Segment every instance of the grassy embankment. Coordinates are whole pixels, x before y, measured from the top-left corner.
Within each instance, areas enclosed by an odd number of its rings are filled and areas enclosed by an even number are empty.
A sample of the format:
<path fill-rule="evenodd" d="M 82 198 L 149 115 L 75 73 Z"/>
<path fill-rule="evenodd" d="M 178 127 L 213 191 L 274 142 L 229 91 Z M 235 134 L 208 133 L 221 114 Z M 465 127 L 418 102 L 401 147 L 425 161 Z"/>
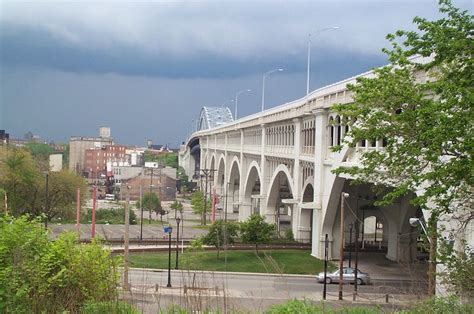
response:
<path fill-rule="evenodd" d="M 185 252 L 179 255 L 179 264 L 181 270 L 196 270 L 219 271 L 244 272 L 267 273 L 304 274 L 315 274 L 323 270 L 324 266 L 324 261 L 312 257 L 309 250 L 275 250 L 273 251 L 260 251 L 258 255 L 253 251 L 227 251 L 227 268 L 225 264 L 224 251 L 220 252 L 219 259 L 216 251 L 196 252 Z M 130 257 L 131 267 L 167 269 L 168 265 L 168 253 L 133 253 Z M 175 266 L 175 252 L 172 252 L 172 259 L 171 264 Z M 333 265 L 329 262 L 328 269 L 334 269 Z"/>

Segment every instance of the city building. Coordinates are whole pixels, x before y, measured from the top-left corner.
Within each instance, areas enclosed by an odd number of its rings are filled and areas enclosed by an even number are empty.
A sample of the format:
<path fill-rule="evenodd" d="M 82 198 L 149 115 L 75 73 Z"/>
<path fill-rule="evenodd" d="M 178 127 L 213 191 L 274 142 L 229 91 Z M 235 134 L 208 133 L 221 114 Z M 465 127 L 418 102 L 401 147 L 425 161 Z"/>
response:
<path fill-rule="evenodd" d="M 103 145 L 105 146 L 90 148 L 85 150 L 84 168 L 83 172 L 87 178 L 96 180 L 107 176 L 107 163 L 113 164 L 114 163 L 121 166 L 128 165 L 125 151 L 127 146 L 119 145 Z"/>
<path fill-rule="evenodd" d="M 113 139 L 110 135 L 110 128 L 102 127 L 100 129 L 100 134 L 105 136 L 94 137 L 72 136 L 69 142 L 69 170 L 79 174 L 83 175 L 86 170 L 85 165 L 85 154 L 87 149 L 92 149 L 101 148 L 107 145 L 113 145 Z M 90 171 L 90 167 L 88 170 Z"/>

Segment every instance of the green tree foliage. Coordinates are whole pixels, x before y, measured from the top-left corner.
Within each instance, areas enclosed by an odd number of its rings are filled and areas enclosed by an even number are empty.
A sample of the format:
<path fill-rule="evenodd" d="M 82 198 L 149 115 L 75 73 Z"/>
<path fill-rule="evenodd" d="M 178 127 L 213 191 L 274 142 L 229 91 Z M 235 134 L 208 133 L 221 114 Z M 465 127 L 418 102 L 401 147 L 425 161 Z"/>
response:
<path fill-rule="evenodd" d="M 149 218 L 151 222 L 151 212 L 155 212 L 155 213 L 160 215 L 162 222 L 162 216 L 167 213 L 166 212 L 163 208 L 159 197 L 156 193 L 152 192 L 148 192 L 144 194 L 143 195 L 141 200 L 142 208 L 148 211 L 149 213 Z M 140 203 L 137 204 L 138 208 Z"/>
<path fill-rule="evenodd" d="M 29 217 L 14 218 L 10 216 L 0 217 L 0 313 L 53 313 L 65 311 L 76 312 L 84 302 L 91 301 L 117 300 L 117 286 L 119 278 L 118 267 L 118 259 L 111 256 L 110 251 L 104 249 L 100 243 L 96 242 L 87 245 L 77 244 L 76 234 L 68 233 L 63 234 L 55 241 L 50 241 L 47 233 L 37 220 L 31 221 Z"/>
<path fill-rule="evenodd" d="M 41 176 L 30 153 L 21 149 L 7 149 L 3 145 L 0 149 L 0 185 L 7 193 L 9 210 L 15 215 L 19 215 L 25 213 L 30 212 L 34 203 L 35 189 Z"/>
<path fill-rule="evenodd" d="M 204 193 L 201 191 L 197 191 L 193 193 L 191 197 L 191 204 L 193 211 L 193 213 L 200 214 L 203 212 L 204 208 Z"/>
<path fill-rule="evenodd" d="M 84 179 L 66 170 L 58 172 L 50 172 L 48 180 L 48 204 L 46 207 L 46 196 L 44 192 L 45 190 L 46 180 L 40 180 L 35 191 L 36 198 L 34 208 L 38 208 L 38 210 L 44 217 L 46 223 L 50 221 L 54 218 L 59 217 L 66 219 L 71 218 L 75 216 L 75 209 L 77 205 L 77 189 L 81 189 L 81 195 L 85 196 L 87 191 L 87 186 Z M 82 203 L 86 200 L 83 198 Z"/>
<path fill-rule="evenodd" d="M 392 64 L 388 66 L 374 70 L 375 78 L 359 78 L 356 85 L 348 87 L 353 94 L 354 103 L 336 106 L 335 110 L 353 122 L 344 142 L 351 146 L 362 140 L 385 140 L 386 144 L 385 149 L 363 152 L 361 162 L 363 167 L 341 168 L 337 172 L 349 173 L 369 182 L 380 182 L 395 188 L 383 198 L 389 202 L 422 186 L 426 189 L 416 197 L 415 203 L 426 208 L 429 201 L 434 203 L 429 209 L 441 212 L 448 212 L 463 205 L 472 208 L 472 190 L 474 179 L 472 168 L 472 156 L 474 144 L 474 113 L 472 104 L 474 100 L 472 74 L 474 70 L 474 44 L 472 39 L 473 23 L 472 16 L 453 7 L 449 1 L 440 1 L 440 11 L 448 16 L 433 22 L 417 17 L 413 20 L 420 31 L 399 31 L 394 35 L 387 35 L 393 46 L 393 50 L 385 50 Z M 410 58 L 417 55 L 433 58 L 427 64 L 421 64 Z M 426 73 L 427 80 L 416 79 L 420 72 Z M 402 44 L 398 43 L 400 39 L 404 40 Z"/>
<path fill-rule="evenodd" d="M 113 209 L 100 209 L 96 210 L 96 223 L 99 224 L 107 224 L 105 223 L 114 224 L 124 224 L 125 220 L 125 207 L 121 205 L 121 207 Z M 137 218 L 135 212 L 131 209 L 129 209 L 129 224 L 133 225 L 137 223 Z M 81 218 L 82 223 L 89 223 L 92 219 L 92 212 L 88 211 L 87 215 L 82 215 Z"/>
<path fill-rule="evenodd" d="M 42 171 L 45 171 L 49 169 L 49 155 L 53 154 L 56 151 L 49 144 L 30 142 L 25 145 L 25 148 L 29 151 L 39 167 Z"/>
<path fill-rule="evenodd" d="M 363 181 L 380 183 L 391 188 L 379 204 L 388 204 L 409 193 L 417 192 L 413 204 L 430 211 L 428 232 L 435 244 L 439 216 L 453 211 L 460 220 L 472 220 L 474 174 L 472 157 L 474 144 L 474 84 L 472 76 L 474 72 L 474 42 L 472 38 L 474 26 L 472 14 L 455 8 L 449 0 L 440 0 L 440 12 L 444 16 L 435 22 L 418 17 L 413 18 L 418 31 L 398 31 L 387 36 L 392 45 L 392 49 L 383 51 L 388 55 L 391 65 L 374 70 L 375 78 L 359 78 L 356 85 L 349 86 L 355 102 L 336 106 L 334 110 L 352 122 L 343 142 L 351 147 L 364 140 L 384 140 L 385 149 L 362 151 L 361 167 L 338 168 L 336 173 L 347 173 Z M 416 56 L 426 57 L 423 63 Z M 469 225 L 464 221 L 462 225 Z"/>
<path fill-rule="evenodd" d="M 202 215 L 201 216 L 201 222 L 202 226 L 204 224 L 205 206 L 204 197 L 204 193 L 201 191 L 197 191 L 192 194 L 191 199 L 191 204 L 193 211 L 193 213 Z M 207 205 L 211 204 L 210 203 L 210 200 L 208 198 Z"/>
<path fill-rule="evenodd" d="M 171 209 L 174 209 L 175 213 L 175 218 L 177 218 L 177 213 L 178 211 L 181 215 L 182 217 L 183 211 L 183 205 L 180 201 L 176 201 L 176 199 L 170 206 Z"/>
<path fill-rule="evenodd" d="M 48 206 L 46 206 L 46 175 L 40 169 L 40 167 L 27 150 L 11 148 L 7 150 L 6 148 L 0 146 L 0 187 L 6 191 L 8 199 L 8 209 L 14 216 L 18 216 L 27 213 L 33 216 L 42 216 L 46 223 L 56 217 L 69 218 L 74 216 L 77 190 L 77 188 L 81 188 L 81 203 L 85 201 L 87 189 L 84 179 L 66 170 L 59 172 L 48 172 Z"/>
<path fill-rule="evenodd" d="M 240 226 L 241 236 L 244 243 L 251 243 L 255 244 L 255 248 L 258 255 L 258 245 L 260 244 L 269 242 L 274 236 L 275 232 L 275 226 L 266 222 L 264 217 L 258 214 L 252 214 L 246 221 L 241 223 Z"/>
<path fill-rule="evenodd" d="M 209 226 L 209 232 L 204 236 L 203 241 L 205 244 L 214 246 L 217 250 L 217 258 L 219 258 L 220 249 L 224 247 L 225 244 L 233 244 L 238 234 L 239 225 L 233 222 L 229 222 L 225 223 L 223 220 L 218 220 Z"/>
<path fill-rule="evenodd" d="M 162 166 L 171 167 L 177 169 L 178 169 L 179 166 L 178 161 L 178 154 L 176 153 L 168 153 L 154 154 L 149 151 L 145 151 L 144 156 L 144 161 L 147 162 L 157 162 Z"/>

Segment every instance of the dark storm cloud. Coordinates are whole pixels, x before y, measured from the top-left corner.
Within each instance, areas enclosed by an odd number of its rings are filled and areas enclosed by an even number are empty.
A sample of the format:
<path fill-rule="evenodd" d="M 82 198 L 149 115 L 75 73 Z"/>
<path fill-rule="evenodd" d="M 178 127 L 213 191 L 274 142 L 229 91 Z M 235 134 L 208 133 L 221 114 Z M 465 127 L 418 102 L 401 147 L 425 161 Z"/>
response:
<path fill-rule="evenodd" d="M 431 19 L 437 19 L 437 0 L 289 1 L 167 1 L 131 2 L 104 0 L 100 1 L 0 1 L 0 129 L 6 129 L 15 137 L 20 137 L 29 130 L 46 138 L 65 141 L 72 135 L 96 135 L 98 126 L 109 125 L 118 143 L 141 144 L 148 138 L 177 146 L 191 130 L 191 120 L 195 119 L 203 105 L 222 105 L 241 89 L 252 89 L 251 93 L 242 94 L 239 99 L 239 116 L 255 113 L 260 109 L 263 73 L 274 68 L 285 68 L 284 72 L 273 75 L 267 80 L 265 100 L 268 108 L 302 97 L 306 90 L 306 54 L 308 33 L 329 26 L 340 26 L 338 30 L 315 34 L 312 38 L 310 85 L 311 90 L 369 70 L 386 62 L 386 58 L 379 50 L 386 45 L 385 35 L 398 29 L 413 29 L 412 18 L 417 15 Z M 454 1 L 461 8 L 471 9 L 472 1 Z"/>
<path fill-rule="evenodd" d="M 81 73 L 118 73 L 126 75 L 137 75 L 176 78 L 225 78 L 238 77 L 256 74 L 277 67 L 284 67 L 286 72 L 292 73 L 304 71 L 306 55 L 302 53 L 286 55 L 273 54 L 265 58 L 259 57 L 247 60 L 241 60 L 229 57 L 207 53 L 196 54 L 191 57 L 156 56 L 152 58 L 138 51 L 127 48 L 119 48 L 111 54 L 98 50 L 76 47 L 74 45 L 59 41 L 47 33 L 41 31 L 28 29 L 6 29 L 0 30 L 2 45 L 0 56 L 2 64 L 55 68 L 60 70 Z M 374 57 L 380 62 L 382 56 L 341 50 L 335 53 L 326 47 L 313 52 L 313 58 L 315 63 L 323 59 L 325 64 L 344 62 L 353 65 L 354 61 L 361 62 Z"/>
<path fill-rule="evenodd" d="M 315 59 L 325 59 L 328 64 L 353 56 L 356 60 L 379 55 L 382 46 L 386 45 L 384 36 L 410 21 L 415 14 L 424 13 L 433 14 L 436 8 L 433 1 L 428 0 L 419 2 L 403 1 L 365 1 L 307 2 L 258 1 L 158 2 L 53 2 L 1 2 L 2 16 L 0 20 L 1 63 L 7 65 L 40 66 L 75 72 L 110 73 L 176 78 L 181 77 L 212 77 L 221 78 L 251 75 L 276 66 L 291 72 L 304 71 L 307 34 L 321 28 L 337 25 L 339 30 L 320 33 L 313 37 Z"/>

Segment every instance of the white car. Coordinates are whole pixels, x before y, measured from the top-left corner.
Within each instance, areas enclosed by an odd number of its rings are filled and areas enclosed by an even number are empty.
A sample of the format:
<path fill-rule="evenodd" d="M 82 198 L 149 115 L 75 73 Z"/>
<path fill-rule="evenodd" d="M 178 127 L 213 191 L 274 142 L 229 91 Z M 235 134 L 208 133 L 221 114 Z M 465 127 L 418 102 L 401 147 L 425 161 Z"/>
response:
<path fill-rule="evenodd" d="M 343 267 L 343 282 L 348 283 L 354 283 L 355 279 L 355 268 Z M 340 277 L 339 273 L 339 269 L 338 269 L 330 273 L 328 272 L 326 276 L 326 283 L 330 284 L 331 283 L 339 283 L 339 279 Z M 357 277 L 357 284 L 360 285 L 366 284 L 370 284 L 370 277 L 368 273 L 365 273 L 358 270 Z M 318 282 L 324 282 L 324 272 L 322 272 L 317 275 Z"/>

